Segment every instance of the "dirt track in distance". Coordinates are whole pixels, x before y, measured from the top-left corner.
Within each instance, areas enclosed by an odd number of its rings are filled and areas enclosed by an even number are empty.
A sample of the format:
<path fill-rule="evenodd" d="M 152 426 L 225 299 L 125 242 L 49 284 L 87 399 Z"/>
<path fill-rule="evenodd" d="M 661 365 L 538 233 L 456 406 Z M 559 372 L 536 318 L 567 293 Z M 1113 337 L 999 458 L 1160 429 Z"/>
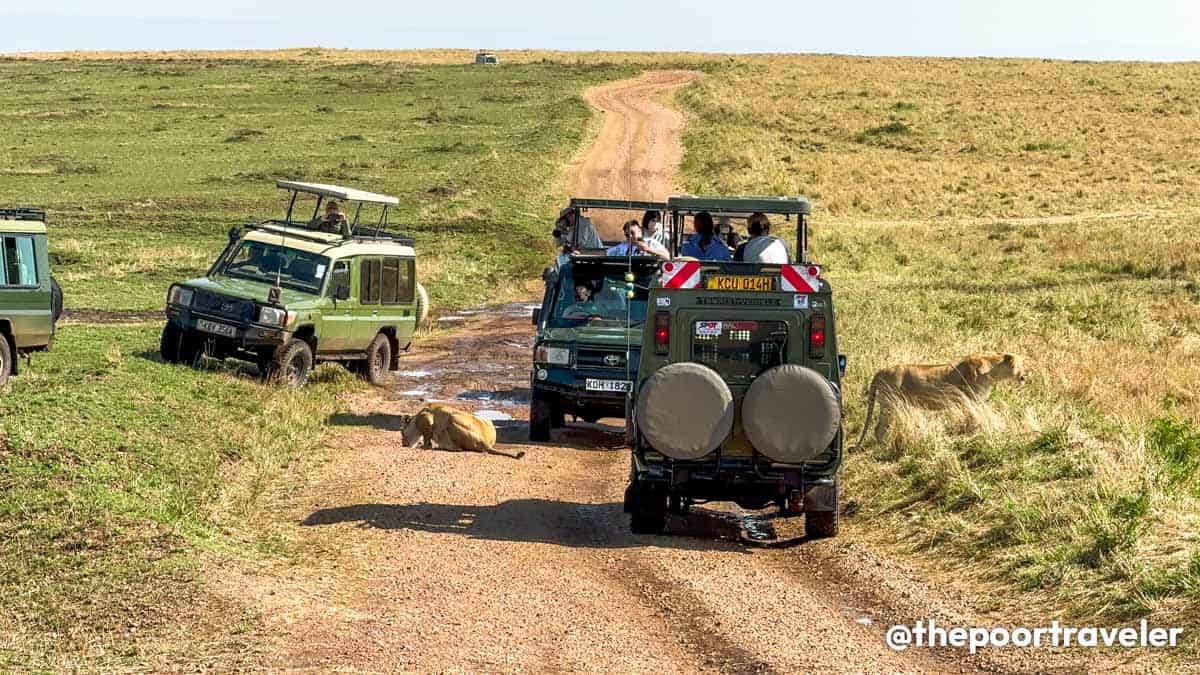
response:
<path fill-rule="evenodd" d="M 1057 665 L 1044 651 L 971 658 L 952 651 L 889 651 L 882 637 L 889 624 L 934 618 L 946 625 L 988 625 L 965 600 L 949 598 L 926 586 L 915 573 L 846 539 L 806 541 L 800 520 L 779 521 L 721 504 L 698 508 L 685 520 L 671 521 L 669 536 L 630 535 L 621 503 L 629 462 L 618 420 L 557 430 L 548 444 L 527 441 L 528 373 L 533 334 L 527 304 L 460 312 L 441 321 L 462 327 L 405 355 L 395 383 L 354 400 L 353 411 L 330 420 L 346 430 L 332 439 L 334 460 L 279 501 L 276 528 L 303 556 L 294 566 L 280 563 L 252 569 L 232 564 L 210 573 L 214 592 L 259 610 L 265 625 L 238 638 L 245 646 L 217 665 L 271 670 L 693 672 L 958 672 L 1048 669 Z M 677 74 L 655 74 L 592 91 L 588 99 L 624 117 L 620 126 L 607 120 L 596 149 L 581 166 L 577 194 L 604 195 L 614 178 L 595 157 L 638 159 L 643 145 L 635 139 L 673 139 L 674 147 L 652 147 L 652 156 L 678 159 L 678 114 L 639 107 L 682 82 Z M 502 449 L 526 451 L 524 459 L 401 447 L 402 418 L 430 400 L 446 400 L 497 420 Z M 668 194 L 674 182 L 673 170 L 648 170 L 638 176 L 637 197 Z"/>

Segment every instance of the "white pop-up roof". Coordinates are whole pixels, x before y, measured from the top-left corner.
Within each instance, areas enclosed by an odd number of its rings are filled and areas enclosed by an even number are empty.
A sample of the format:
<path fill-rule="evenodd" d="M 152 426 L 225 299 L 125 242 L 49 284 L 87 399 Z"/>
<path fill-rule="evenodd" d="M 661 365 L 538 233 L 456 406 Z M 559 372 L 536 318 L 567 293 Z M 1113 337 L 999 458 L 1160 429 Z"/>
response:
<path fill-rule="evenodd" d="M 277 181 L 277 187 L 281 189 L 312 194 L 349 201 L 395 205 L 399 205 L 399 199 L 395 197 L 368 192 L 356 189 L 326 184 L 286 181 Z"/>

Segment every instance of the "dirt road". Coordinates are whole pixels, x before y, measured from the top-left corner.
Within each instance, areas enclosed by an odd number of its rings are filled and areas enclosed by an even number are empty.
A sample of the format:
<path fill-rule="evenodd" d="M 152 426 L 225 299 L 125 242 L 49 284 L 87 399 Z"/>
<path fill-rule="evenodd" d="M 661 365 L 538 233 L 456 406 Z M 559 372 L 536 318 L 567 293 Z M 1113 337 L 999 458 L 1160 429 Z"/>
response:
<path fill-rule="evenodd" d="M 442 319 L 461 328 L 404 356 L 405 369 L 389 388 L 365 394 L 331 422 L 344 430 L 334 438 L 334 460 L 280 501 L 277 534 L 303 553 L 296 562 L 251 569 L 232 564 L 211 574 L 216 592 L 257 609 L 265 626 L 242 636 L 244 647 L 227 665 L 286 670 L 418 671 L 791 672 L 930 672 L 1032 667 L 1028 664 L 964 659 L 958 654 L 887 650 L 882 633 L 890 623 L 931 617 L 952 625 L 975 625 L 969 606 L 928 589 L 914 573 L 845 539 L 805 541 L 800 520 L 777 522 L 767 515 L 697 509 L 687 520 L 672 520 L 668 536 L 631 535 L 620 504 L 629 461 L 618 425 L 577 425 L 555 432 L 551 443 L 531 444 L 527 441 L 528 374 L 532 335 L 527 305 L 472 310 Z M 524 459 L 400 447 L 402 418 L 428 400 L 448 400 L 496 420 L 503 449 L 526 451 Z M 636 157 L 629 138 L 674 138 L 663 126 L 677 125 L 677 115 L 650 113 L 636 105 L 681 82 L 678 75 L 653 75 L 593 92 L 591 98 L 624 116 L 621 133 L 602 134 L 606 157 Z M 601 195 L 612 173 L 585 163 L 582 181 Z M 667 186 L 673 175 L 659 168 L 645 175 Z M 678 148 L 657 147 L 654 157 L 678 157 Z"/>

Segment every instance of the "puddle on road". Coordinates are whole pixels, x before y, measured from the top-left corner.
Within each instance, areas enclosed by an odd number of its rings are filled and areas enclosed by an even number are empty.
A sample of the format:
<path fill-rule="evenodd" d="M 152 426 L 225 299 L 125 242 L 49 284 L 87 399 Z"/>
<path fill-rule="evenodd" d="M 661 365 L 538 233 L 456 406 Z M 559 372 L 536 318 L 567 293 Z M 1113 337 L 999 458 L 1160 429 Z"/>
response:
<path fill-rule="evenodd" d="M 401 396 L 418 398 L 420 397 L 424 397 L 430 394 L 430 391 L 426 389 L 412 389 L 408 390 L 396 392 Z"/>
<path fill-rule="evenodd" d="M 397 371 L 396 376 L 399 377 L 414 378 L 421 379 L 429 377 L 432 373 L 431 371 L 419 370 L 412 370 L 408 371 Z"/>
<path fill-rule="evenodd" d="M 506 413 L 499 411 L 486 409 L 484 410 L 478 410 L 474 412 L 477 417 L 494 422 L 512 421 L 514 418 Z"/>

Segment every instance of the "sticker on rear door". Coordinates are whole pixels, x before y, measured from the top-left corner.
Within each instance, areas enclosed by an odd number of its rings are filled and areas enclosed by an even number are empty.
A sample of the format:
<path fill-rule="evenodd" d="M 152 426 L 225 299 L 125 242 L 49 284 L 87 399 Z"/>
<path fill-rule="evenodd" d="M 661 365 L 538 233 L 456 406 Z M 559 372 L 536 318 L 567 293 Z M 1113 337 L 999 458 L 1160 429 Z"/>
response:
<path fill-rule="evenodd" d="M 722 321 L 698 321 L 695 325 L 695 335 L 699 337 L 713 337 L 720 336 L 722 331 Z"/>
<path fill-rule="evenodd" d="M 809 296 L 805 294 L 794 294 L 794 309 L 809 309 Z"/>
<path fill-rule="evenodd" d="M 670 307 L 671 303 L 671 299 L 668 297 L 657 297 L 656 300 L 656 305 L 659 307 Z"/>

